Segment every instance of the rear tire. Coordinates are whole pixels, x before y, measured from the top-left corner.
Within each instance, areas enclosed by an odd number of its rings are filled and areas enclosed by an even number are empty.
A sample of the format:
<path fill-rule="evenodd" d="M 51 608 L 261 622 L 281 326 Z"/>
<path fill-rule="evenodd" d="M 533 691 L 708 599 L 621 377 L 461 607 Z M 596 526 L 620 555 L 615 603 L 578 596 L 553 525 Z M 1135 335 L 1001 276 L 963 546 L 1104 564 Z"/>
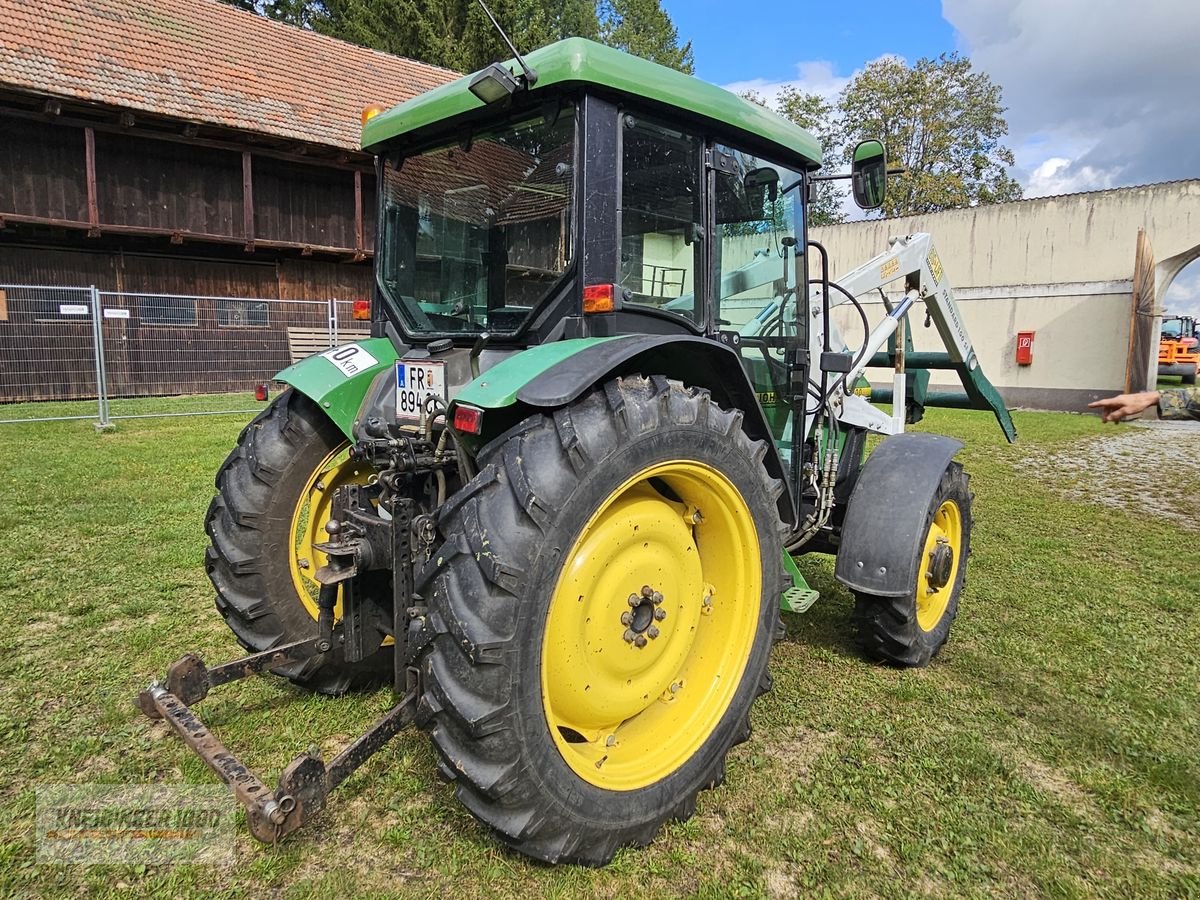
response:
<path fill-rule="evenodd" d="M 206 554 L 205 568 L 217 592 L 216 607 L 242 646 L 254 653 L 317 635 L 315 616 L 299 593 L 296 575 L 297 560 L 295 525 L 298 507 L 306 500 L 305 491 L 318 469 L 349 443 L 334 424 L 309 397 L 288 389 L 240 433 L 236 447 L 216 475 L 217 494 L 209 506 L 205 526 L 211 542 Z M 347 663 L 339 651 L 272 670 L 305 688 L 331 695 L 375 685 L 392 674 L 392 647 L 387 647 L 361 662 Z M 315 570 L 316 562 L 309 559 L 306 571 Z"/>
<path fill-rule="evenodd" d="M 957 613 L 961 594 L 965 583 L 971 531 L 971 497 L 967 476 L 960 464 L 951 461 L 944 471 L 928 512 L 916 566 L 917 578 L 909 593 L 903 596 L 881 597 L 855 592 L 855 618 L 860 642 L 866 653 L 874 659 L 905 667 L 924 667 L 944 646 Z"/>
<path fill-rule="evenodd" d="M 782 487 L 762 467 L 766 444 L 751 442 L 742 430 L 740 413 L 721 409 L 702 391 L 660 378 L 629 377 L 611 382 L 551 415 L 534 415 L 484 448 L 478 476 L 444 506 L 438 524 L 445 541 L 417 580 L 428 611 L 410 637 L 410 650 L 420 662 L 424 687 L 416 719 L 429 734 L 463 805 L 517 851 L 544 861 L 604 865 L 621 846 L 648 844 L 666 820 L 690 818 L 699 791 L 722 782 L 727 749 L 749 737 L 749 706 L 770 685 L 766 670 L 782 586 L 782 534 L 775 501 Z"/>

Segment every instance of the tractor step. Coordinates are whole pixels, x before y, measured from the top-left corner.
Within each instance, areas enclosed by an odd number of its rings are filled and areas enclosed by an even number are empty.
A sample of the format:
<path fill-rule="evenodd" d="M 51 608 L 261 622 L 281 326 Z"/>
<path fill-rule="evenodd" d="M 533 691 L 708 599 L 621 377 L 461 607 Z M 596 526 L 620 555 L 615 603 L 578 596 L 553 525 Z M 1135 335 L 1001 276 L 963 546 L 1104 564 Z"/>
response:
<path fill-rule="evenodd" d="M 820 596 L 818 591 L 810 587 L 797 565 L 794 558 L 786 551 L 783 555 L 783 562 L 786 573 L 790 577 L 792 584 L 782 592 L 780 599 L 780 607 L 782 611 L 794 613 L 803 613 L 808 611 Z"/>
<path fill-rule="evenodd" d="M 794 613 L 803 613 L 808 611 L 820 596 L 818 591 L 805 588 L 793 587 L 785 590 L 782 595 L 780 605 L 782 610 Z"/>
<path fill-rule="evenodd" d="M 365 733 L 326 764 L 311 750 L 297 755 L 281 774 L 274 792 L 222 744 L 188 706 L 203 699 L 213 687 L 259 673 L 269 668 L 321 654 L 319 638 L 290 644 L 272 651 L 252 655 L 209 669 L 195 654 L 187 654 L 170 666 L 165 685 L 155 682 L 137 696 L 138 707 L 149 717 L 164 719 L 230 789 L 246 810 L 249 831 L 259 840 L 270 844 L 301 827 L 320 811 L 330 793 L 413 719 L 416 706 L 415 672 L 410 679 L 411 689 L 396 705 L 369 727 Z"/>

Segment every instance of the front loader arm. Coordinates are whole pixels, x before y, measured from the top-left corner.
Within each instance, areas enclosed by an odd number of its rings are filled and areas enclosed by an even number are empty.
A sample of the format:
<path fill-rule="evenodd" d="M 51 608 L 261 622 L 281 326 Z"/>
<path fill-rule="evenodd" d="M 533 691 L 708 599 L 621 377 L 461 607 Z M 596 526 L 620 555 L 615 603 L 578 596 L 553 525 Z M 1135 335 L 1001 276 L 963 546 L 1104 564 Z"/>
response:
<path fill-rule="evenodd" d="M 857 297 L 904 278 L 905 297 L 897 304 L 888 306 L 888 314 L 871 331 L 844 383 L 851 386 L 867 367 L 895 367 L 896 375 L 892 398 L 901 410 L 904 401 L 906 365 L 924 369 L 952 369 L 957 372 L 966 394 L 937 398 L 942 404 L 992 410 L 1010 443 L 1016 439 L 1016 431 L 1003 400 L 982 371 L 956 301 L 930 234 L 916 233 L 891 238 L 887 250 L 837 280 L 850 296 Z M 923 301 L 927 314 L 937 329 L 945 349 L 945 353 L 913 353 L 906 357 L 903 340 L 896 339 L 893 351 L 884 350 L 887 343 L 902 325 L 910 309 L 918 301 Z M 830 306 L 849 301 L 842 296 L 830 297 Z M 887 398 L 881 394 L 876 398 L 885 402 Z"/>

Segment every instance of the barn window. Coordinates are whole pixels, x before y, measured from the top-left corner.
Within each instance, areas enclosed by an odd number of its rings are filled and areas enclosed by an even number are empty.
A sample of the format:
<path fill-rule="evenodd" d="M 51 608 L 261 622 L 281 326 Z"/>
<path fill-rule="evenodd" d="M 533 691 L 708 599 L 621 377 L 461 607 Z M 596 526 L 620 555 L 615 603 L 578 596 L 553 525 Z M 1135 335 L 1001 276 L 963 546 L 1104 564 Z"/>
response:
<path fill-rule="evenodd" d="M 197 324 L 196 299 L 187 297 L 166 295 L 140 295 L 139 300 L 139 322 L 144 325 L 193 326 Z"/>
<path fill-rule="evenodd" d="M 268 310 L 268 305 L 265 301 L 247 300 L 217 300 L 215 309 L 218 325 L 230 327 L 265 327 L 269 325 Z"/>

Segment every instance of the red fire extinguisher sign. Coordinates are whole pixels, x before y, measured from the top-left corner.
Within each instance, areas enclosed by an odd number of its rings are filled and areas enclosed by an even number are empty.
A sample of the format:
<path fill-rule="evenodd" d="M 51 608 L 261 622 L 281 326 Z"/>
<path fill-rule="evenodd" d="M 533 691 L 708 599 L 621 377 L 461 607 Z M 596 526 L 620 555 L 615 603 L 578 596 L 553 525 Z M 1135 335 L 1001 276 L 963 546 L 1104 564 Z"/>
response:
<path fill-rule="evenodd" d="M 1017 333 L 1016 352 L 1016 360 L 1017 364 L 1022 366 L 1031 365 L 1032 361 L 1032 352 L 1033 342 L 1035 331 L 1020 331 Z"/>

